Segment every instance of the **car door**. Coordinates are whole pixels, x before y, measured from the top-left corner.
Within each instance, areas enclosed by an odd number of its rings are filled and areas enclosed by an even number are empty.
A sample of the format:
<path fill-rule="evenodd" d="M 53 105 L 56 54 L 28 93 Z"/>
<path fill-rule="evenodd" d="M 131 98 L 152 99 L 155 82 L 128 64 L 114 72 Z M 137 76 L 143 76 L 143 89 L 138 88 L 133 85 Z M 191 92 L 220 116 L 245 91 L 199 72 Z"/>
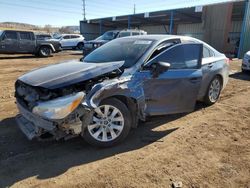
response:
<path fill-rule="evenodd" d="M 70 44 L 72 47 L 76 47 L 78 43 L 79 41 L 80 43 L 80 36 L 76 35 L 71 35 Z"/>
<path fill-rule="evenodd" d="M 141 73 L 143 74 L 147 74 L 147 79 L 144 80 L 143 85 L 146 104 L 146 113 L 150 115 L 157 115 L 177 113 L 188 112 L 194 109 L 200 87 L 202 79 L 201 63 L 202 53 L 202 44 L 176 44 L 159 54 L 155 57 L 149 61 L 144 69 Z M 154 65 L 160 62 L 166 62 L 170 64 L 169 69 L 161 74 L 157 77 L 153 78 L 152 74 Z"/>
<path fill-rule="evenodd" d="M 18 32 L 19 34 L 19 39 L 20 37 L 19 44 L 19 50 L 17 50 L 21 53 L 33 53 L 36 47 L 36 44 L 34 34 L 30 32 Z"/>
<path fill-rule="evenodd" d="M 70 35 L 66 35 L 62 37 L 60 41 L 61 45 L 63 48 L 70 47 L 71 43 L 70 45 Z"/>
<path fill-rule="evenodd" d="M 2 38 L 0 42 L 0 52 L 3 53 L 16 53 L 18 50 L 18 39 L 17 32 L 15 31 L 5 31 L 5 33 L 4 33 Z"/>

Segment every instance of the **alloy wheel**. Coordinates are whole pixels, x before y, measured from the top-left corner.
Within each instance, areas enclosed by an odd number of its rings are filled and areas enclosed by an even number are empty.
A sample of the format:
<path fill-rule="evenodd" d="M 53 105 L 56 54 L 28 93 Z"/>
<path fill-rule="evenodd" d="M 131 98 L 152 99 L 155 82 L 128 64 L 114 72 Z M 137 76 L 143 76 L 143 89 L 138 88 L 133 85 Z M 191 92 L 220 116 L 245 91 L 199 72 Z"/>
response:
<path fill-rule="evenodd" d="M 88 125 L 88 130 L 91 136 L 96 140 L 103 142 L 108 142 L 116 139 L 121 133 L 124 127 L 124 118 L 120 110 L 117 108 L 111 105 L 101 105 L 95 109 L 93 116 L 92 124 Z"/>
<path fill-rule="evenodd" d="M 209 98 L 211 102 L 216 102 L 219 96 L 221 88 L 221 84 L 219 78 L 218 80 L 217 78 L 213 80 L 210 86 L 209 91 Z"/>
<path fill-rule="evenodd" d="M 47 56 L 50 55 L 50 49 L 48 48 L 43 48 L 42 47 L 41 52 L 43 56 Z"/>

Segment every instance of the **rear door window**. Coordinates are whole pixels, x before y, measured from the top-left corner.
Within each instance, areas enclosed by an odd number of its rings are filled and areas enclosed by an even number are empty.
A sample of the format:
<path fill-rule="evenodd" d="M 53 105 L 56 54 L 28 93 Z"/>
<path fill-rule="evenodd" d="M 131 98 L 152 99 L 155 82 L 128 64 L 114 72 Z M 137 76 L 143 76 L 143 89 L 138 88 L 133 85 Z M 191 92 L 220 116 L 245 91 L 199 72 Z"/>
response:
<path fill-rule="evenodd" d="M 71 39 L 78 38 L 80 38 L 80 36 L 76 35 L 71 35 Z"/>
<path fill-rule="evenodd" d="M 30 33 L 26 32 L 20 32 L 20 40 L 32 40 L 31 35 Z"/>
<path fill-rule="evenodd" d="M 17 33 L 12 31 L 7 31 L 6 30 L 4 39 L 8 39 L 17 40 Z"/>
<path fill-rule="evenodd" d="M 203 58 L 213 57 L 214 55 L 213 51 L 208 48 L 204 46 L 203 47 Z"/>
<path fill-rule="evenodd" d="M 123 37 L 130 36 L 131 33 L 129 32 L 121 32 L 119 35 L 119 37 Z"/>
<path fill-rule="evenodd" d="M 70 39 L 70 37 L 71 36 L 67 35 L 62 38 L 64 39 Z"/>
<path fill-rule="evenodd" d="M 139 35 L 141 33 L 137 32 L 132 32 L 132 36 Z"/>

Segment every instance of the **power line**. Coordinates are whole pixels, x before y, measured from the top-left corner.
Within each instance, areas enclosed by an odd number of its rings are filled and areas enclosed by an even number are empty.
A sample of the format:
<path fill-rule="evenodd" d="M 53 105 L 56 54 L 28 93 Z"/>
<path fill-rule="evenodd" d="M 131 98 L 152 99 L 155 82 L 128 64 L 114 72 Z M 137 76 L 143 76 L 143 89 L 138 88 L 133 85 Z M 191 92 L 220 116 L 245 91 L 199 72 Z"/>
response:
<path fill-rule="evenodd" d="M 87 15 L 88 16 L 93 17 L 98 17 L 100 18 L 106 16 L 104 17 L 119 16 L 129 14 L 130 11 L 131 13 L 133 9 L 133 13 L 140 12 L 146 12 L 146 8 L 144 7 L 151 7 L 150 4 L 158 5 L 162 5 L 160 9 L 164 9 L 163 4 L 163 3 L 145 3 L 138 8 L 138 4 L 134 4 L 134 6 L 126 5 L 124 8 L 124 2 L 119 4 L 119 0 L 111 2 L 113 3 L 114 2 L 120 6 L 116 6 L 112 4 L 112 5 L 108 7 L 114 7 L 113 9 L 109 10 L 105 9 L 101 4 L 103 3 L 96 2 L 99 0 L 78 0 L 80 4 L 82 2 L 82 12 L 68 10 L 68 8 L 72 7 L 67 5 L 71 4 L 72 6 L 72 3 L 63 1 L 64 2 L 57 0 L 59 1 L 47 2 L 49 3 L 43 1 L 37 0 L 24 0 L 26 1 L 30 1 L 37 2 L 38 6 L 26 5 L 20 4 L 0 1 L 1 5 L 5 5 L 15 7 L 23 7 L 38 10 L 42 10 L 46 11 L 63 13 L 70 14 L 78 15 L 82 14 L 84 20 L 86 20 Z M 164 3 L 165 6 L 181 5 L 185 2 L 187 3 L 187 0 L 183 0 L 176 3 Z M 40 7 L 47 5 L 45 6 L 53 5 L 59 7 L 67 8 L 67 10 L 64 10 L 54 8 L 50 8 Z M 92 12 L 87 11 L 88 7 L 92 9 L 97 11 L 90 11 Z M 191 0 L 191 2 L 189 0 L 188 5 L 190 2 L 194 3 L 194 0 Z M 79 4 L 79 11 L 81 9 L 81 5 Z M 120 15 L 116 15 L 118 11 Z M 125 8 L 126 6 L 130 8 Z M 63 6 L 63 2 L 65 3 Z M 120 9 L 125 9 L 123 10 Z"/>
<path fill-rule="evenodd" d="M 29 3 L 32 2 L 38 4 L 44 5 L 46 6 L 50 6 L 51 8 L 51 4 L 53 6 L 65 8 L 70 9 L 68 8 L 73 9 L 79 9 L 80 7 L 79 5 L 75 6 L 72 6 L 72 3 L 71 6 L 65 4 L 63 5 L 59 3 L 61 2 L 46 2 L 38 0 L 23 0 L 29 2 Z"/>
<path fill-rule="evenodd" d="M 62 10 L 50 8 L 34 7 L 36 6 L 23 5 L 14 3 L 10 3 L 2 2 L 0 3 L 6 5 L 10 6 L 21 7 L 36 9 L 44 10 L 46 11 L 59 12 L 71 14 L 76 14 L 78 15 L 82 13 L 79 12 Z"/>
<path fill-rule="evenodd" d="M 117 4 L 117 6 L 112 6 L 117 8 L 119 5 L 120 8 L 123 7 L 131 8 L 132 7 L 132 3 L 131 5 L 125 4 L 124 5 L 124 1 L 121 3 L 120 3 L 116 1 L 112 1 L 112 4 Z M 89 0 L 88 3 L 93 4 L 100 5 L 100 6 L 105 2 L 103 1 L 100 2 L 99 0 L 98 2 L 93 0 Z M 109 6 L 113 7 L 110 5 L 109 5 Z"/>

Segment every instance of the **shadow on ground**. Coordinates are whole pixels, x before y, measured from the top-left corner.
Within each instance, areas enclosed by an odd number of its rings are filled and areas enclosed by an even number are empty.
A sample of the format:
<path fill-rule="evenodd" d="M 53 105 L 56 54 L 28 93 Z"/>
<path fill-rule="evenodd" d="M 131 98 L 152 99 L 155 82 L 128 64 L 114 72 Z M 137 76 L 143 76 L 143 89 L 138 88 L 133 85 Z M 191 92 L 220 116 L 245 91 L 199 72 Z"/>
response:
<path fill-rule="evenodd" d="M 37 58 L 36 56 L 32 55 L 25 55 L 27 56 L 22 55 L 20 56 L 2 56 L 1 55 L 0 60 L 13 59 L 24 59 Z"/>
<path fill-rule="evenodd" d="M 242 72 L 238 72 L 230 75 L 229 77 L 236 79 L 250 81 L 250 71 L 248 72 L 244 72 L 244 73 Z"/>
<path fill-rule="evenodd" d="M 93 147 L 85 143 L 82 138 L 76 138 L 68 141 L 46 142 L 28 141 L 17 127 L 14 118 L 8 118 L 1 121 L 0 126 L 0 178 L 0 187 L 7 187 L 12 185 L 17 182 L 30 177 L 37 176 L 38 179 L 45 179 L 54 177 L 62 174 L 72 167 L 89 163 L 104 159 L 118 154 L 139 149 L 154 142 L 164 142 L 161 139 L 174 131 L 178 129 L 178 128 L 167 129 L 162 131 L 154 131 L 153 129 L 158 126 L 168 123 L 186 115 L 184 114 L 163 116 L 151 118 L 145 123 L 140 123 L 139 127 L 131 131 L 127 139 L 121 144 L 111 148 L 102 149 Z"/>

